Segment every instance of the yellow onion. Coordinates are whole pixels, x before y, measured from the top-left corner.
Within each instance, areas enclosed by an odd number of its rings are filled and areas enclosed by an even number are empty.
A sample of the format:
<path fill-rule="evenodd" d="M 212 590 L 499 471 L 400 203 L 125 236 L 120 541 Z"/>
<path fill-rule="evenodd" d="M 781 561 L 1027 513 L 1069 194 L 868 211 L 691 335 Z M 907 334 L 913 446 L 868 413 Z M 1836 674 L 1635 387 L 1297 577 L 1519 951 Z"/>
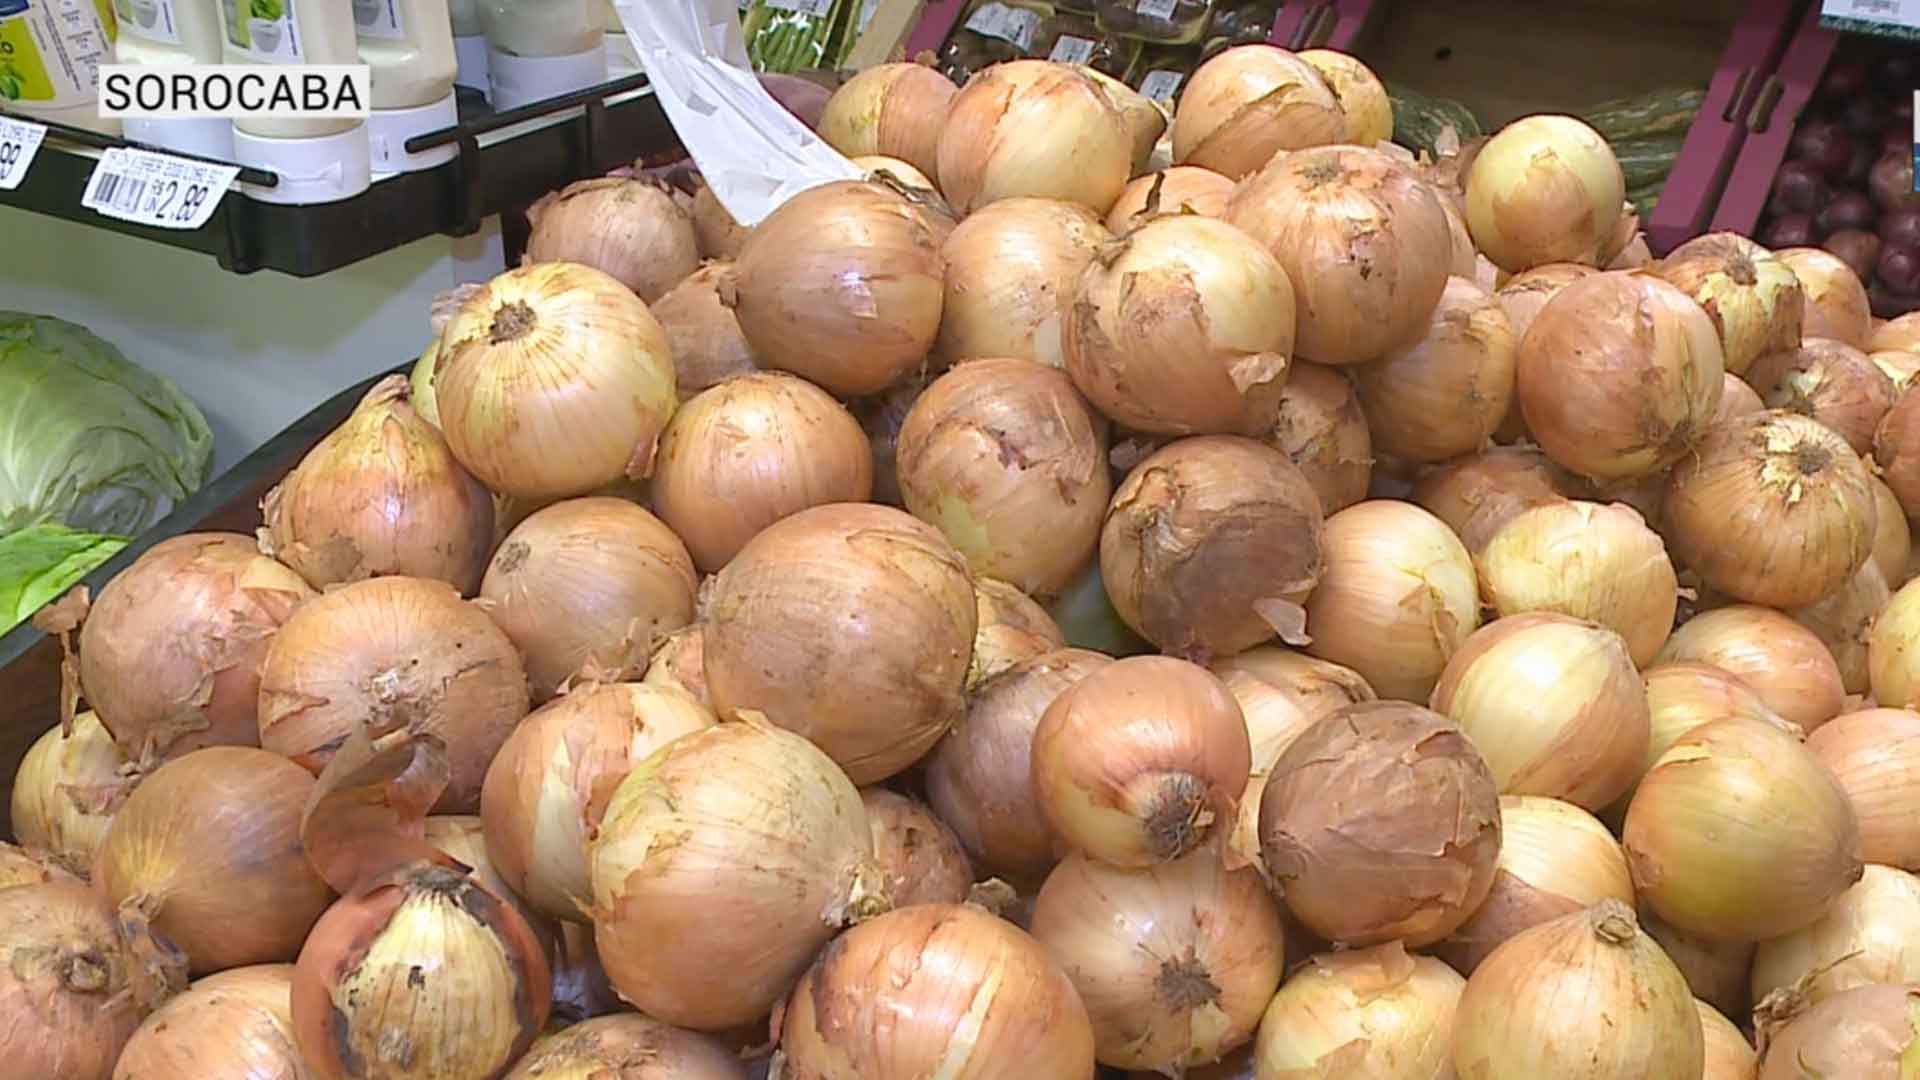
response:
<path fill-rule="evenodd" d="M 862 181 L 841 181 L 811 188 L 783 203 L 754 229 L 736 262 L 734 282 L 721 285 L 723 303 L 731 300 L 741 329 L 764 365 L 793 372 L 838 395 L 872 394 L 885 389 L 925 361 L 941 321 L 944 226 L 934 211 L 883 185 Z"/>
<path fill-rule="evenodd" d="M 1501 527 L 1531 507 L 1562 502 L 1579 487 L 1577 481 L 1533 446 L 1495 446 L 1429 469 L 1420 476 L 1409 497 L 1449 526 L 1471 553 L 1478 556 Z"/>
<path fill-rule="evenodd" d="M 618 280 L 650 305 L 698 266 L 700 255 L 692 218 L 662 184 L 629 177 L 607 176 L 579 180 L 536 201 L 525 211 L 531 228 L 526 245 L 526 258 L 534 263 L 571 263 L 594 267 Z"/>
<path fill-rule="evenodd" d="M 953 99 L 938 140 L 937 173 L 943 194 L 964 215 L 999 200 L 1023 196 L 1055 199 L 1082 204 L 1100 216 L 1108 212 L 1132 173 L 1135 139 L 1125 117 L 1099 83 L 1077 68 L 1033 59 L 995 64 L 977 73 Z"/>
<path fill-rule="evenodd" d="M 914 189 L 928 193 L 937 193 L 937 186 L 927 175 L 907 162 L 893 157 L 881 155 L 863 155 L 849 159 L 852 164 L 866 174 L 866 178 L 878 182 L 885 182 L 906 189 Z"/>
<path fill-rule="evenodd" d="M 1499 618 L 1476 631 L 1450 660 L 1432 694 L 1431 707 L 1457 723 L 1483 755 L 1502 793 L 1560 798 L 1590 811 L 1604 807 L 1629 788 L 1641 767 L 1651 733 L 1646 692 L 1622 637 L 1602 625 L 1557 614 L 1536 612 Z"/>
<path fill-rule="evenodd" d="M 416 414 L 437 429 L 440 425 L 438 411 L 433 389 L 432 379 L 441 349 L 441 340 L 436 336 L 425 348 L 409 371 L 408 380 L 409 402 Z"/>
<path fill-rule="evenodd" d="M 950 1076 L 963 1080 L 1021 1076 L 1070 1078 L 1093 1077 L 1095 1041 L 1087 1011 L 1066 974 L 1039 944 L 1013 924 L 972 905 L 927 904 L 896 910 L 853 928 L 827 946 L 787 997 L 772 1075 L 785 1078 Z"/>
<path fill-rule="evenodd" d="M 1285 947 L 1279 908 L 1255 871 L 1227 869 L 1216 850 L 1203 849 L 1146 871 L 1116 869 L 1074 854 L 1056 866 L 1037 896 L 1030 932 L 1067 973 L 1091 1019 L 1097 1060 L 1111 1067 L 1177 1072 L 1187 1066 L 1208 1064 L 1251 1039 L 1282 977 Z"/>
<path fill-rule="evenodd" d="M 1278 409 L 1270 430 L 1261 436 L 1265 442 L 1288 455 L 1317 493 L 1324 513 L 1331 514 L 1365 498 L 1372 476 L 1373 450 L 1371 434 L 1355 388 L 1347 376 L 1335 369 L 1305 363 L 1292 366 L 1280 395 Z"/>
<path fill-rule="evenodd" d="M 1631 906 L 1635 897 L 1624 851 L 1600 821 L 1576 805 L 1558 799 L 1527 795 L 1502 795 L 1500 801 L 1502 838 L 1493 885 L 1486 899 L 1466 922 L 1435 947 L 1436 954 L 1467 976 L 1498 946 L 1526 929 L 1587 908 L 1609 898 Z"/>
<path fill-rule="evenodd" d="M 586 935 L 585 952 L 592 955 L 591 928 L 577 924 L 557 922 L 538 912 L 504 880 L 489 853 L 484 820 L 477 815 L 433 814 L 424 819 L 424 838 L 429 847 L 468 868 L 469 876 L 482 887 L 514 908 L 526 923 L 555 967 L 554 1005 L 557 1013 L 563 1005 L 560 963 L 574 959 L 569 953 L 579 951 L 570 943 L 569 930 Z M 611 1001 L 613 996 L 610 987 L 605 989 L 604 996 Z M 604 972 L 598 979 L 604 985 Z"/>
<path fill-rule="evenodd" d="M 1302 598 L 1323 576 L 1323 524 L 1318 497 L 1298 468 L 1276 449 L 1236 436 L 1205 436 L 1176 441 L 1136 465 L 1115 493 L 1100 540 L 1100 572 L 1116 612 L 1137 632 L 1167 653 L 1204 658 L 1235 653 L 1271 639 L 1277 630 L 1289 640 L 1299 640 Z"/>
<path fill-rule="evenodd" d="M 715 1031 L 764 1017 L 839 927 L 887 909 L 885 886 L 858 791 L 835 764 L 802 737 L 750 718 L 701 730 L 668 743 L 632 769 L 615 791 L 589 846 L 596 940 L 606 972 L 623 999 L 650 1016 L 696 1030 Z"/>
<path fill-rule="evenodd" d="M 996 579 L 976 576 L 974 580 L 977 624 L 967 683 L 969 693 L 1019 663 L 1066 646 L 1065 635 L 1043 606 L 1018 588 Z"/>
<path fill-rule="evenodd" d="M 0 840 L 0 890 L 23 886 L 54 882 L 83 883 L 83 878 L 52 860 L 50 856 L 12 844 Z"/>
<path fill-rule="evenodd" d="M 1798 347 L 1806 299 L 1799 279 L 1788 265 L 1758 243 L 1732 232 L 1708 234 L 1687 242 L 1661 262 L 1655 272 L 1697 301 L 1711 318 L 1719 334 L 1727 373 L 1742 374 L 1761 356 Z"/>
<path fill-rule="evenodd" d="M 90 874 L 94 856 L 116 812 L 137 779 L 127 775 L 127 759 L 92 710 L 76 716 L 70 732 L 57 726 L 44 733 L 27 750 L 13 779 L 10 801 L 10 820 L 13 837 L 23 845 L 41 852 L 63 868 L 82 876 Z"/>
<path fill-rule="evenodd" d="M 489 493 L 455 461 L 439 431 L 412 409 L 406 378 L 395 374 L 376 384 L 341 426 L 322 439 L 263 501 L 262 549 L 299 573 L 315 588 L 389 574 L 444 580 L 467 596 L 476 591 L 493 543 L 494 509 Z"/>
<path fill-rule="evenodd" d="M 925 903 L 960 903 L 967 899 L 975 879 L 967 856 L 954 832 L 920 801 L 880 787 L 868 787 L 860 792 L 873 840 L 876 861 L 884 874 L 886 892 L 896 908 Z"/>
<path fill-rule="evenodd" d="M 1796 247 L 1776 252 L 1776 256 L 1792 270 L 1800 282 L 1805 298 L 1802 332 L 1805 337 L 1836 339 L 1861 350 L 1867 348 L 1872 334 L 1872 318 L 1867 292 L 1859 278 L 1845 261 L 1823 249 L 1812 247 Z"/>
<path fill-rule="evenodd" d="M 1537 314 L 1560 288 L 1573 281 L 1599 272 L 1596 268 L 1573 262 L 1554 262 L 1508 276 L 1494 294 L 1509 317 L 1517 344 L 1524 338 Z M 1530 438 L 1516 395 L 1495 437 L 1498 442 L 1509 445 Z"/>
<path fill-rule="evenodd" d="M 1622 213 L 1626 189 L 1620 167 L 1608 142 L 1586 124 L 1573 116 L 1541 114 L 1520 118 L 1501 128 L 1476 154 L 1465 178 L 1466 219 L 1476 247 L 1500 268 L 1514 274 L 1557 261 L 1600 265 Z"/>
<path fill-rule="evenodd" d="M 116 1058 L 141 1021 L 143 1011 L 132 994 L 132 969 L 136 962 L 122 942 L 111 907 L 81 883 L 46 883 L 0 890 L 0 1010 L 8 1019 L 0 1029 L 0 1047 L 9 1075 L 64 1080 L 110 1080 Z"/>
<path fill-rule="evenodd" d="M 907 510 L 939 529 L 976 574 L 1004 580 L 1031 594 L 1052 595 L 1064 589 L 1094 557 L 1110 491 L 1104 427 L 1088 409 L 1065 372 L 1021 359 L 983 359 L 966 361 L 935 380 L 916 400 L 899 431 L 896 453 L 897 476 Z"/>
<path fill-rule="evenodd" d="M 1318 1080 L 1323 1077 L 1452 1077 L 1447 1053 L 1464 979 L 1441 961 L 1407 953 L 1399 941 L 1370 948 L 1318 954 L 1291 974 L 1268 1006 L 1260 1025 L 1255 1054 L 1260 1080 Z"/>
<path fill-rule="evenodd" d="M 1347 705 L 1377 699 L 1374 690 L 1357 672 L 1338 664 L 1279 647 L 1265 646 L 1214 661 L 1210 668 L 1232 688 L 1234 673 L 1248 675 L 1277 690 L 1299 707 L 1309 719 L 1315 720 Z"/>
<path fill-rule="evenodd" d="M 1813 922 L 1861 875 L 1859 823 L 1842 787 L 1789 727 L 1739 717 L 1702 725 L 1676 741 L 1644 776 L 1627 811 L 1622 838 L 1639 896 L 1663 919 L 1688 933 L 1719 940 L 1756 940 L 1788 934 Z"/>
<path fill-rule="evenodd" d="M 1872 455 L 1881 477 L 1908 518 L 1920 517 L 1920 471 L 1920 396 L 1908 393 L 1900 396 L 1882 418 L 1875 433 Z"/>
<path fill-rule="evenodd" d="M 1787 410 L 1815 419 L 1843 437 L 1858 454 L 1865 455 L 1873 451 L 1876 430 L 1897 396 L 1893 381 L 1858 349 L 1835 340 L 1812 338 L 1796 349 L 1764 357 L 1748 374 L 1768 407 Z"/>
<path fill-rule="evenodd" d="M 1819 636 L 1833 654 L 1845 691 L 1850 694 L 1864 694 L 1870 691 L 1869 649 L 1871 633 L 1875 620 L 1890 600 L 1891 592 L 1877 563 L 1870 558 L 1862 564 L 1858 572 L 1836 591 L 1814 604 L 1789 612 L 1793 618 Z"/>
<path fill-rule="evenodd" d="M 644 683 L 680 690 L 711 710 L 712 704 L 706 681 L 704 666 L 704 627 L 696 623 L 667 635 L 655 648 L 643 678 Z"/>
<path fill-rule="evenodd" d="M 1042 198 L 1007 198 L 983 207 L 958 224 L 940 251 L 945 265 L 943 309 L 934 353 L 947 365 L 968 359 L 1000 357 L 1031 360 L 1053 367 L 1064 367 L 1061 338 L 1065 302 L 1098 249 L 1112 238 L 1094 213 L 1078 203 Z"/>
<path fill-rule="evenodd" d="M 1642 926 L 1682 972 L 1696 998 L 1728 1016 L 1748 1015 L 1748 985 L 1756 945 L 1750 941 L 1718 941 L 1689 934 L 1663 922 L 1652 910 L 1643 910 L 1640 915 Z"/>
<path fill-rule="evenodd" d="M 1086 76 L 1100 88 L 1119 115 L 1130 137 L 1132 153 L 1129 177 L 1151 169 L 1155 151 L 1167 133 L 1169 114 L 1159 103 L 1147 98 L 1125 82 L 1090 65 L 1076 63 L 1074 70 Z"/>
<path fill-rule="evenodd" d="M 958 92 L 953 83 L 930 66 L 904 62 L 879 64 L 861 71 L 838 88 L 828 100 L 816 130 L 826 143 L 848 157 L 883 155 L 901 159 L 929 177 L 937 175 L 937 144 L 950 104 Z"/>
<path fill-rule="evenodd" d="M 1635 784 L 1674 743 L 1698 727 L 1717 720 L 1737 717 L 1775 723 L 1783 722 L 1758 694 L 1738 677 L 1709 663 L 1690 661 L 1664 661 L 1646 669 L 1643 674 L 1650 715 L 1650 735 L 1646 755 L 1636 770 Z M 1622 815 L 1632 790 L 1615 805 Z"/>
<path fill-rule="evenodd" d="M 1351 54 L 1329 49 L 1311 49 L 1298 53 L 1298 59 L 1311 65 L 1322 77 L 1338 101 L 1345 116 L 1345 135 L 1340 141 L 1354 145 L 1371 146 L 1392 138 L 1394 123 L 1392 103 L 1385 88 L 1373 71 Z"/>
<path fill-rule="evenodd" d="M 1578 474 L 1601 481 L 1634 479 L 1665 468 L 1680 460 L 1715 415 L 1724 375 L 1718 337 L 1704 311 L 1680 290 L 1651 274 L 1607 271 L 1563 286 L 1537 314 L 1518 351 L 1516 394 L 1528 429 L 1553 461 Z"/>
<path fill-rule="evenodd" d="M 663 433 L 651 490 L 652 508 L 685 544 L 695 566 L 706 573 L 716 571 L 767 525 L 807 507 L 837 502 L 865 502 L 872 492 L 873 451 L 857 420 L 831 395 L 802 379 L 779 372 L 746 374 L 703 392 L 680 409 Z"/>
<path fill-rule="evenodd" d="M 1233 180 L 1213 170 L 1193 165 L 1176 165 L 1157 172 L 1135 178 L 1127 184 L 1105 219 L 1106 228 L 1116 236 L 1123 236 L 1148 220 L 1161 215 L 1193 214 L 1214 218 L 1222 218 L 1235 187 Z"/>
<path fill-rule="evenodd" d="M 1920 375 L 1920 352 L 1904 349 L 1881 349 L 1867 353 L 1868 359 L 1894 383 L 1896 397 L 1904 393 Z"/>
<path fill-rule="evenodd" d="M 721 290 L 733 272 L 731 262 L 714 262 L 703 265 L 655 301 L 650 308 L 667 337 L 675 369 L 676 396 L 683 403 L 703 390 L 737 376 L 758 370 L 758 357 L 742 332 L 736 314 L 721 299 Z"/>
<path fill-rule="evenodd" d="M 1146 868 L 1181 857 L 1218 833 L 1232 830 L 1236 800 L 1252 769 L 1249 733 L 1235 699 L 1216 677 L 1197 665 L 1169 657 L 1139 656 L 1100 665 L 1057 695 L 1042 716 L 1032 738 L 1032 779 L 1036 802 L 1067 848 L 1117 867 Z"/>
<path fill-rule="evenodd" d="M 1767 406 L 1758 393 L 1744 380 L 1729 371 L 1723 377 L 1723 388 L 1720 400 L 1709 426 L 1740 416 L 1765 410 Z"/>
<path fill-rule="evenodd" d="M 502 1080 L 598 1080 L 615 1077 L 624 1080 L 742 1080 L 746 1075 L 742 1061 L 718 1040 L 671 1026 L 635 1013 L 595 1017 L 539 1038 Z"/>
<path fill-rule="evenodd" d="M 1356 704 L 1327 715 L 1292 740 L 1271 768 L 1261 800 L 1260 835 L 1264 865 L 1289 909 L 1307 929 L 1337 946 L 1373 945 L 1400 938 L 1408 948 L 1433 944 L 1455 931 L 1484 901 L 1492 887 L 1502 832 L 1497 785 L 1486 763 L 1462 731 L 1441 715 L 1410 703 L 1382 701 Z"/>
<path fill-rule="evenodd" d="M 1477 967 L 1461 995 L 1455 1017 L 1452 1060 L 1460 1080 L 1501 1080 L 1552 1076 L 1556 1080 L 1609 1080 L 1616 1077 L 1689 1078 L 1701 1075 L 1705 1062 L 1704 1038 L 1692 994 L 1677 967 L 1637 924 L 1631 905 L 1608 898 L 1591 907 L 1539 924 L 1508 939 Z"/>
<path fill-rule="evenodd" d="M 1718 1010 L 1697 998 L 1695 1002 L 1703 1030 L 1705 1057 L 1703 1080 L 1758 1080 L 1758 1057 L 1744 1034 Z"/>
<path fill-rule="evenodd" d="M 1225 222 L 1196 215 L 1176 215 L 1149 222 L 1100 249 L 1065 302 L 1062 341 L 1066 368 L 1077 386 L 1102 413 L 1133 430 L 1153 434 L 1257 433 L 1270 422 L 1286 379 L 1294 340 L 1293 296 L 1285 270 L 1258 242 Z"/>
<path fill-rule="evenodd" d="M 1233 830 L 1222 853 L 1229 868 L 1236 869 L 1246 864 L 1260 868 L 1259 805 L 1269 771 L 1285 747 L 1322 715 L 1308 711 L 1298 696 L 1243 669 L 1219 670 L 1215 672 L 1239 705 L 1249 734 L 1251 772 L 1239 798 Z"/>
<path fill-rule="evenodd" d="M 1920 981 L 1920 879 L 1905 871 L 1869 863 L 1860 880 L 1838 898 L 1825 914 L 1801 930 L 1759 943 L 1752 969 L 1752 999 L 1761 1002 L 1778 989 L 1805 995 L 1810 1004 L 1856 987 L 1878 983 L 1909 983 Z"/>
<path fill-rule="evenodd" d="M 1874 351 L 1909 351 L 1920 347 L 1920 319 L 1912 311 L 1873 326 L 1867 347 Z"/>
<path fill-rule="evenodd" d="M 1780 612 L 1751 605 L 1730 605 L 1695 615 L 1675 631 L 1654 661 L 1659 664 L 1691 660 L 1719 667 L 1749 687 L 1780 717 L 1808 732 L 1839 714 L 1845 694 L 1837 664 L 1819 637 Z"/>
<path fill-rule="evenodd" d="M 737 258 L 744 246 L 751 229 L 738 223 L 720 202 L 704 179 L 696 178 L 696 187 L 690 211 L 701 257 L 705 259 L 730 261 Z"/>
<path fill-rule="evenodd" d="M 245 965 L 291 961 L 333 896 L 308 860 L 300 838 L 301 819 L 315 782 L 302 769 L 276 754 L 255 748 L 213 747 L 176 758 L 145 777 L 116 814 L 97 855 L 93 883 L 117 909 L 134 942 L 150 941 L 161 953 L 184 959 L 192 975 L 207 974 Z"/>
<path fill-rule="evenodd" d="M 1678 599 L 1678 578 L 1661 539 L 1630 506 L 1580 501 L 1557 501 L 1523 510 L 1495 532 L 1474 560 L 1483 597 L 1500 617 L 1535 611 L 1553 612 L 1599 623 L 1623 637 L 1635 666 L 1650 664 L 1671 632 Z"/>
<path fill-rule="evenodd" d="M 304 1080 L 313 1075 L 295 1047 L 290 1002 L 292 964 L 264 964 L 232 969 L 198 980 L 147 1018 L 127 1042 L 113 1070 L 113 1080 L 187 1080 L 191 1078 L 259 1078 L 263 1080 Z"/>
<path fill-rule="evenodd" d="M 1827 767 L 1845 792 L 1860 824 L 1861 856 L 1867 862 L 1920 871 L 1920 801 L 1916 801 L 1916 781 L 1920 779 L 1920 715 L 1907 708 L 1882 707 L 1849 712 L 1820 727 L 1807 738 L 1807 749 Z"/>
<path fill-rule="evenodd" d="M 1761 1066 L 1758 1080 L 1799 1080 L 1806 1077 L 1895 1077 L 1910 1070 L 1920 1050 L 1920 985 L 1880 983 L 1838 994 L 1808 1008 L 1803 998 L 1784 1004 L 1784 1014 L 1760 1017 Z"/>
<path fill-rule="evenodd" d="M 965 560 L 935 529 L 902 512 L 869 504 L 830 504 L 793 514 L 762 531 L 714 578 L 703 652 L 709 692 L 723 718 L 751 710 L 814 741 L 861 785 L 899 772 L 924 755 L 960 716 L 978 612 Z"/>
<path fill-rule="evenodd" d="M 1251 44 L 1228 48 L 1197 67 L 1182 90 L 1173 125 L 1173 155 L 1178 163 L 1206 167 L 1237 181 L 1262 168 L 1279 152 L 1346 142 L 1349 122 L 1338 98 L 1317 69 L 1297 55 L 1271 45 Z"/>
<path fill-rule="evenodd" d="M 1479 272 L 1483 257 L 1478 255 L 1455 200 L 1444 192 L 1440 201 L 1447 218 L 1450 236 L 1450 275 L 1473 281 L 1484 289 L 1491 289 L 1496 285 L 1496 281 Z M 1491 263 L 1485 263 L 1487 267 L 1491 270 Z"/>
<path fill-rule="evenodd" d="M 1376 499 L 1357 503 L 1329 517 L 1324 532 L 1325 570 L 1307 601 L 1308 653 L 1352 668 L 1383 698 L 1425 702 L 1449 659 L 1479 624 L 1479 593 L 1470 555 L 1442 520 L 1410 503 Z"/>
<path fill-rule="evenodd" d="M 1377 446 L 1385 453 L 1413 462 L 1434 462 L 1479 450 L 1499 426 L 1512 401 L 1517 341 L 1503 308 L 1487 291 L 1463 277 L 1450 277 L 1424 337 L 1406 347 L 1389 351 L 1382 359 L 1356 369 L 1357 388 Z"/>
<path fill-rule="evenodd" d="M 1350 147 L 1325 147 L 1279 156 L 1241 184 L 1229 205 L 1225 219 L 1265 245 L 1280 262 L 1292 284 L 1297 325 L 1295 358 L 1321 364 L 1364 364 L 1421 338 L 1445 289 L 1451 262 L 1451 242 L 1445 213 L 1435 192 L 1395 159 L 1380 151 Z M 1191 85 L 1182 103 L 1194 101 Z"/>

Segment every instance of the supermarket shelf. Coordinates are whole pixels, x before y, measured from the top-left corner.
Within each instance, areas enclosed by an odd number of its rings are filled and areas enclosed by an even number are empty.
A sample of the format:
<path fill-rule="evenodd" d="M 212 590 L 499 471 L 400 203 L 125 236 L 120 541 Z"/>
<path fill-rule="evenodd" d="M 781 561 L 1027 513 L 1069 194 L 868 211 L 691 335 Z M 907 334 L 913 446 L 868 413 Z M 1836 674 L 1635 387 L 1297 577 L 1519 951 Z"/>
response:
<path fill-rule="evenodd" d="M 1748 132 L 1712 220 L 1712 230 L 1732 230 L 1749 235 L 1757 227 L 1776 173 L 1785 158 L 1799 114 L 1812 97 L 1841 37 L 1838 31 L 1826 29 L 1818 4 L 1808 11 L 1766 89 L 1765 97 L 1755 102 L 1744 119 Z"/>
<path fill-rule="evenodd" d="M 1821 0 L 1818 21 L 1820 26 L 1830 31 L 1855 33 L 1920 42 L 1920 5 L 1911 0 Z"/>

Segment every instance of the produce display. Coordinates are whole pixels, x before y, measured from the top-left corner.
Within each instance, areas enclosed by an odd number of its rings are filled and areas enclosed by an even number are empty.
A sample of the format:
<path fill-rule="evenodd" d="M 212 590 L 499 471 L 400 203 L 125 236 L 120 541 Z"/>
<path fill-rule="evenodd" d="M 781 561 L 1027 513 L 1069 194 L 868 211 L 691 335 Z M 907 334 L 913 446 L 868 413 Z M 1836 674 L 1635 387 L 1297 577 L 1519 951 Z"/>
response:
<path fill-rule="evenodd" d="M 23 1075 L 98 1080 L 279 1076 L 331 1080 L 833 1080 L 1398 1077 L 1473 1080 L 1718 1080 L 1896 1076 L 1920 1054 L 1920 595 L 1909 522 L 1920 509 L 1920 315 L 1881 323 L 1845 260 L 1721 233 L 1648 257 L 1617 139 L 1678 121 L 1528 117 L 1435 156 L 1394 145 L 1396 98 L 1360 61 L 1246 44 L 1205 60 L 1169 118 L 1112 77 L 1081 65 L 1008 58 L 954 89 L 925 66 L 883 65 L 848 81 L 818 115 L 822 138 L 850 157 L 883 157 L 865 178 L 812 186 L 746 230 L 707 194 L 616 176 L 545 201 L 526 263 L 442 299 L 413 375 L 385 379 L 265 497 L 258 534 L 191 532 L 152 547 L 96 595 L 74 589 L 35 618 L 64 648 L 62 711 L 18 768 L 0 878 L 0 1060 Z"/>

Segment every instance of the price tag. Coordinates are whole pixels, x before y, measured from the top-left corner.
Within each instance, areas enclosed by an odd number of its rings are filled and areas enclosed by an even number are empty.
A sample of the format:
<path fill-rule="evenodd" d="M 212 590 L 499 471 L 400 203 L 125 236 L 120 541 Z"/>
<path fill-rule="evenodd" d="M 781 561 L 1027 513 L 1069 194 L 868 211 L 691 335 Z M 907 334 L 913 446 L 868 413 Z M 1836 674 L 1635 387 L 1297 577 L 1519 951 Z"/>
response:
<path fill-rule="evenodd" d="M 91 175 L 81 204 L 107 217 L 161 228 L 191 230 L 203 227 L 239 174 L 238 167 L 204 163 L 136 149 L 114 148 L 107 150 Z"/>
<path fill-rule="evenodd" d="M 1851 32 L 1875 34 L 1912 39 L 1920 36 L 1920 0 L 1822 0 L 1820 7 L 1820 24 L 1825 27 Z"/>
<path fill-rule="evenodd" d="M 1140 16 L 1167 20 L 1171 20 L 1177 5 L 1177 0 L 1138 0 L 1135 10 Z"/>
<path fill-rule="evenodd" d="M 1181 72 L 1163 69 L 1151 71 L 1144 76 L 1138 88 L 1142 95 L 1161 104 L 1171 105 L 1184 81 L 1185 75 Z"/>
<path fill-rule="evenodd" d="M 0 190 L 12 190 L 17 188 L 24 178 L 48 130 L 44 125 L 7 117 L 0 116 Z"/>
<path fill-rule="evenodd" d="M 818 17 L 825 17 L 831 14 L 833 0 L 766 0 L 768 7 Z"/>
<path fill-rule="evenodd" d="M 1089 63 L 1096 48 L 1096 42 L 1084 38 L 1062 35 L 1056 41 L 1047 59 L 1053 62 L 1078 65 Z"/>
<path fill-rule="evenodd" d="M 1041 16 L 1034 12 L 997 3 L 986 3 L 975 11 L 965 24 L 965 28 L 982 36 L 1007 41 L 1023 52 L 1029 51 L 1042 21 Z"/>

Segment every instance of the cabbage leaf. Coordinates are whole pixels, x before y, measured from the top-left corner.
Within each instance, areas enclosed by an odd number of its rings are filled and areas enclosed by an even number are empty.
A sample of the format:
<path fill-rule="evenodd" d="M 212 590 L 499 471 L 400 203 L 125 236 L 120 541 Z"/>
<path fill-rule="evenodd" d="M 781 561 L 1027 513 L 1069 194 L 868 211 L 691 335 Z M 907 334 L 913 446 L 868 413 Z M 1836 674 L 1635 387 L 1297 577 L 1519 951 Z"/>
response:
<path fill-rule="evenodd" d="M 122 549 L 128 543 L 124 538 L 87 533 L 52 524 L 39 524 L 0 537 L 0 635 L 27 619 Z"/>

